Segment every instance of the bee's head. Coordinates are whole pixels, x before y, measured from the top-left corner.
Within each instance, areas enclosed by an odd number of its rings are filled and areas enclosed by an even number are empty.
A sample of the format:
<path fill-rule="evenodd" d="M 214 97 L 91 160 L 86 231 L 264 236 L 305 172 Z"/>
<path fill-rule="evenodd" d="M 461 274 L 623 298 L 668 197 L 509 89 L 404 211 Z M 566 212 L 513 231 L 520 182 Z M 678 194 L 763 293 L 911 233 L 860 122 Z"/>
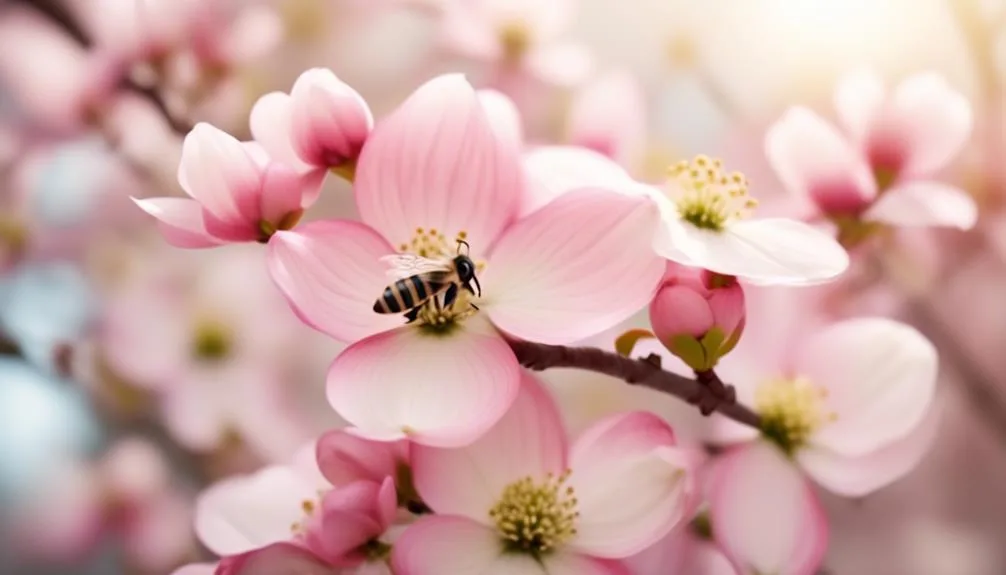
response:
<path fill-rule="evenodd" d="M 475 278 L 475 263 L 466 255 L 458 255 L 452 260 L 458 275 L 459 280 L 467 284 Z"/>

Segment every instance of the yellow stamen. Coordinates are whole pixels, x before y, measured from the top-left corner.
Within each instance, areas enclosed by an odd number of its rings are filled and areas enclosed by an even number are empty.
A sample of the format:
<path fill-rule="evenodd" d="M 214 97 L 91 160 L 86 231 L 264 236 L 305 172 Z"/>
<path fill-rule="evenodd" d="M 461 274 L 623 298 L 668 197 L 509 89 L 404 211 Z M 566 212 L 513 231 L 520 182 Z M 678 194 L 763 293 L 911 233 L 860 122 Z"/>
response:
<path fill-rule="evenodd" d="M 669 169 L 671 180 L 668 187 L 668 195 L 675 201 L 681 218 L 699 228 L 715 231 L 720 231 L 732 222 L 749 216 L 757 205 L 757 201 L 748 195 L 748 184 L 743 174 L 738 172 L 726 173 L 721 160 L 700 155 L 691 161 L 681 160 Z"/>

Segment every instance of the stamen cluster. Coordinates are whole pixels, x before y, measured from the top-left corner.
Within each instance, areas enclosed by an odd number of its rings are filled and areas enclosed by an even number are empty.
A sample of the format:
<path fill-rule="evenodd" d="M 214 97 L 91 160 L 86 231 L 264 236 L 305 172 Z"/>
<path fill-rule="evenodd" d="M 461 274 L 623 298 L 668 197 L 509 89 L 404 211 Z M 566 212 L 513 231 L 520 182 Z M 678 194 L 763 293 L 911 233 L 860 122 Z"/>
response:
<path fill-rule="evenodd" d="M 488 511 L 500 533 L 512 549 L 537 555 L 550 551 L 576 534 L 575 524 L 579 514 L 576 509 L 577 501 L 572 487 L 564 485 L 569 477 L 569 470 L 557 476 L 549 473 L 544 481 L 537 481 L 532 477 L 528 476 L 509 484 L 504 490 L 498 502 Z"/>
<path fill-rule="evenodd" d="M 757 205 L 757 201 L 748 195 L 748 184 L 744 176 L 740 172 L 724 173 L 722 160 L 700 155 L 691 161 L 682 160 L 669 168 L 669 174 L 672 179 L 669 193 L 677 205 L 681 218 L 699 228 L 719 231 L 732 221 L 748 217 Z"/>
<path fill-rule="evenodd" d="M 761 415 L 762 421 L 761 429 L 763 434 L 789 453 L 804 445 L 812 434 L 823 424 L 836 420 L 838 415 L 826 409 L 827 390 L 814 384 L 806 377 L 797 377 L 767 381 L 759 386 L 755 395 L 755 409 Z"/>

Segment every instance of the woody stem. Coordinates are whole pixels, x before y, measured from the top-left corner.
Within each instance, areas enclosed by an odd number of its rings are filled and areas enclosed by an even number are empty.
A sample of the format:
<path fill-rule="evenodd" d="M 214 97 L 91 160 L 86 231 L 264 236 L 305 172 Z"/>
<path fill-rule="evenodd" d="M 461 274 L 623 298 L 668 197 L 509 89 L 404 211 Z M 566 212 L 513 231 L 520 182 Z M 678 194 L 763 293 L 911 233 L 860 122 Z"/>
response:
<path fill-rule="evenodd" d="M 732 400 L 731 388 L 723 384 L 713 372 L 702 372 L 696 380 L 661 369 L 658 356 L 636 359 L 622 356 L 616 353 L 589 347 L 575 347 L 543 344 L 525 341 L 507 340 L 522 367 L 537 371 L 553 368 L 576 368 L 612 376 L 634 385 L 639 385 L 667 393 L 697 406 L 706 414 L 716 411 L 733 420 L 752 427 L 760 428 L 760 416 L 749 408 Z"/>

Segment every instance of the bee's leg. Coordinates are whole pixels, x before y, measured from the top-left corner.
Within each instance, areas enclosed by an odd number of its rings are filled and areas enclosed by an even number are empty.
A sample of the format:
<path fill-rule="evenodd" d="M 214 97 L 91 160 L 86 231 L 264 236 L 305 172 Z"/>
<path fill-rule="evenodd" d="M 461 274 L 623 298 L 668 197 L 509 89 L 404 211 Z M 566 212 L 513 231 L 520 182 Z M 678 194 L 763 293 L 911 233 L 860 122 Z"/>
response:
<path fill-rule="evenodd" d="M 469 303 L 471 304 L 469 305 L 477 311 L 478 311 L 481 309 L 473 303 Z"/>
<path fill-rule="evenodd" d="M 409 320 L 405 323 L 411 323 L 415 321 L 422 306 L 417 306 L 403 315 Z"/>
<path fill-rule="evenodd" d="M 452 306 L 456 299 L 458 294 L 458 288 L 457 284 L 451 284 L 446 291 L 444 297 L 444 307 L 448 308 Z"/>
<path fill-rule="evenodd" d="M 435 294 L 431 299 L 434 308 L 437 313 L 442 312 L 443 308 L 440 296 Z"/>

